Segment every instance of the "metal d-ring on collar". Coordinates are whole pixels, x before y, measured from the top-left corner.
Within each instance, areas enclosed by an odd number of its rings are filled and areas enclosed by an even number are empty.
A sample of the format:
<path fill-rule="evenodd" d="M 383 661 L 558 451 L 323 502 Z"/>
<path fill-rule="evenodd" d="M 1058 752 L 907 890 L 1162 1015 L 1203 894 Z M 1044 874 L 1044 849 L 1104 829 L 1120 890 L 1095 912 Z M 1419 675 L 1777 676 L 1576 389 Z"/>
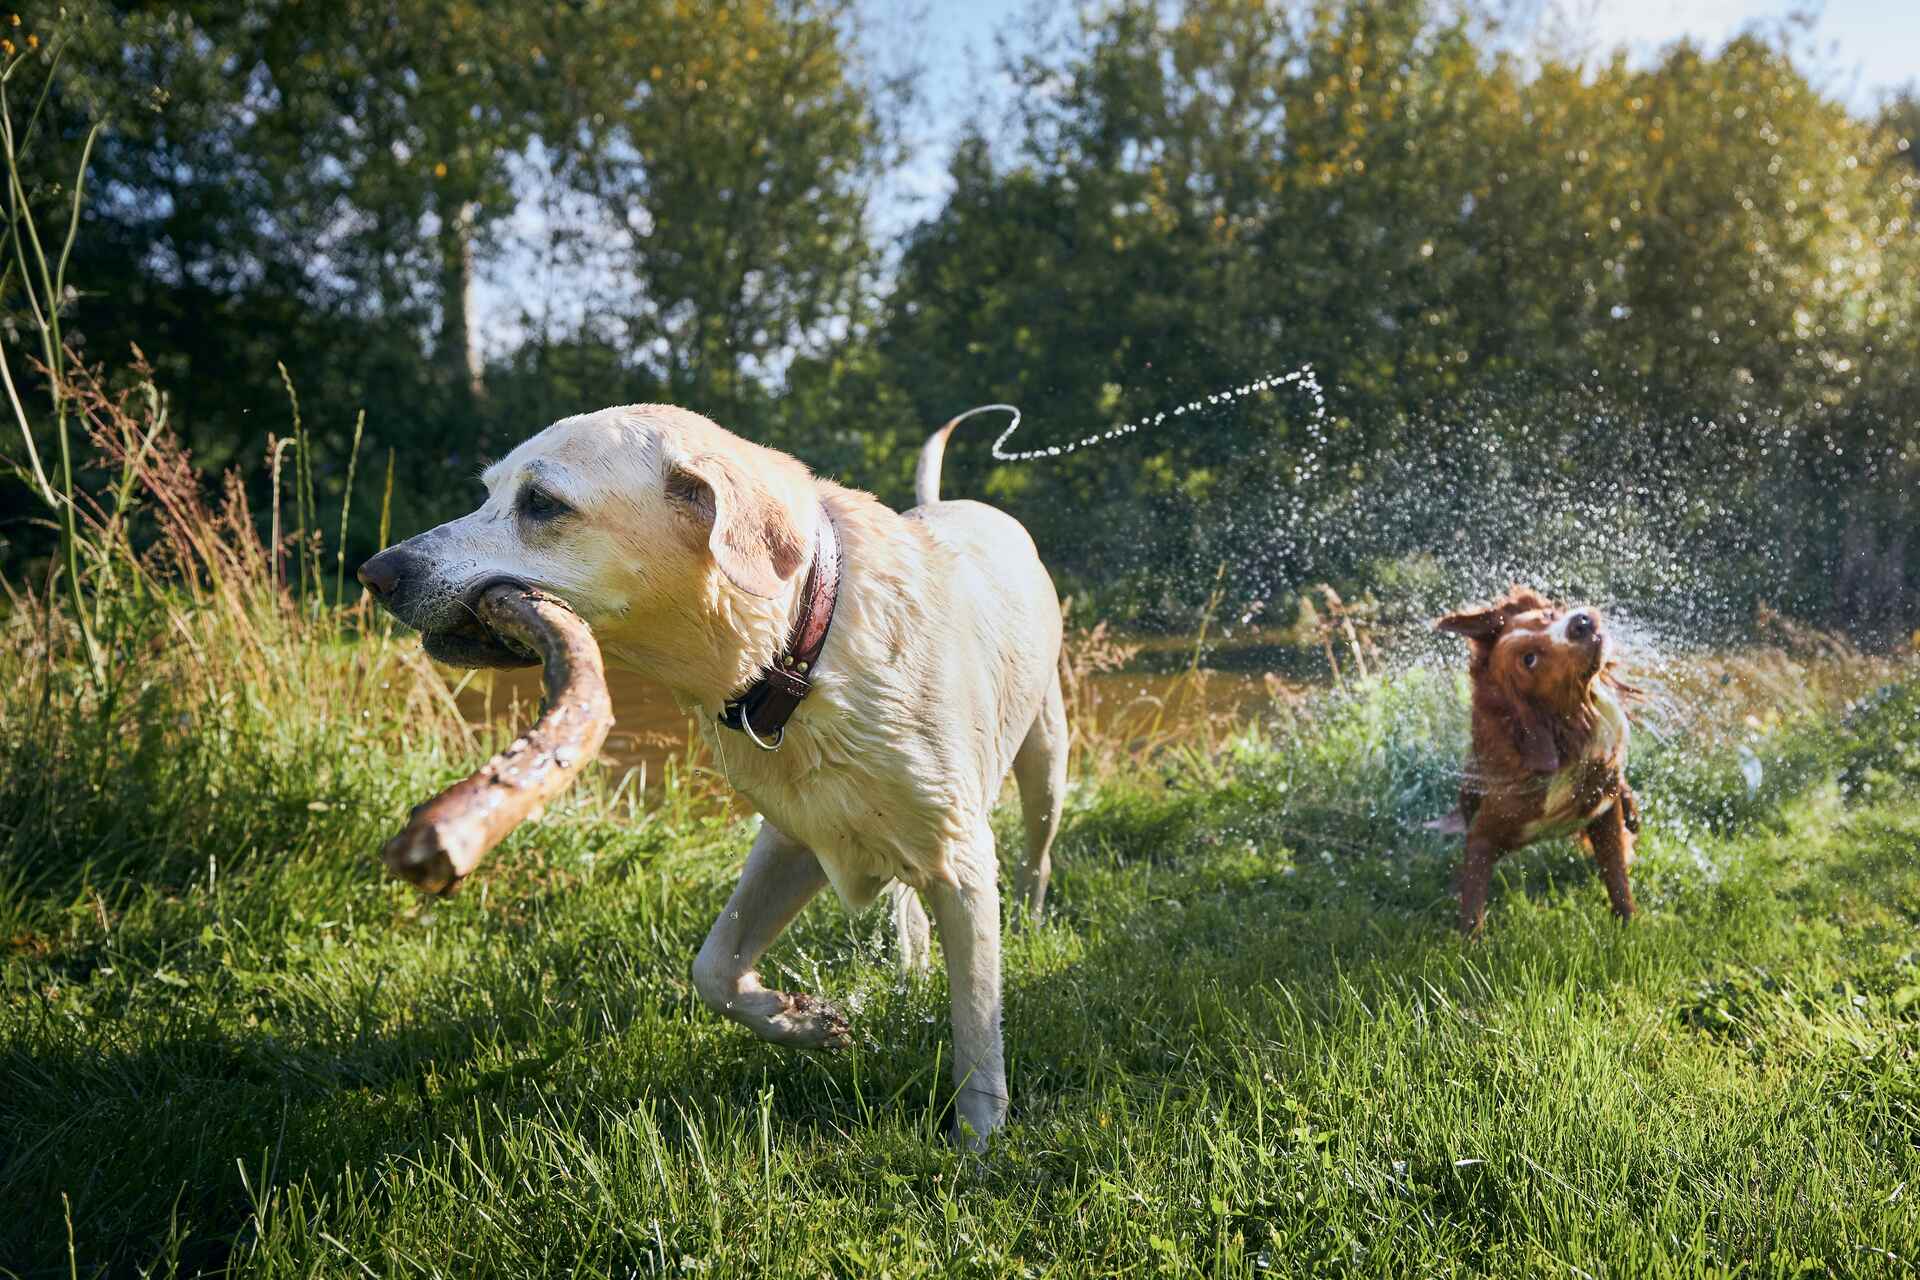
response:
<path fill-rule="evenodd" d="M 737 725 L 731 725 L 727 727 L 736 727 L 742 731 L 756 747 L 767 752 L 777 751 L 784 741 L 784 725 L 774 730 L 771 742 L 765 741 L 754 732 L 750 720 L 744 712 L 740 712 Z M 728 710 L 738 710 L 738 704 L 730 704 Z M 722 718 L 722 725 L 728 724 L 726 720 Z"/>
<path fill-rule="evenodd" d="M 799 597 L 800 604 L 783 650 L 752 685 L 726 701 L 717 719 L 722 726 L 742 731 L 757 748 L 772 753 L 784 742 L 784 725 L 811 691 L 811 678 L 832 622 L 841 576 L 843 552 L 829 509 L 822 502 L 818 519 L 813 558 Z"/>

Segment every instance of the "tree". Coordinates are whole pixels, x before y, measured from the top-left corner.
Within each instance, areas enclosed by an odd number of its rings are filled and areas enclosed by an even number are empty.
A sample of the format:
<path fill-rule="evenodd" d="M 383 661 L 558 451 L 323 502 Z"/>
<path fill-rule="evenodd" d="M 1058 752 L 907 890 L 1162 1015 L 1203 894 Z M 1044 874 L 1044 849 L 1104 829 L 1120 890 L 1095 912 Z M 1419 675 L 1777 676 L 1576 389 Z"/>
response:
<path fill-rule="evenodd" d="M 549 140 L 560 177 L 589 200 L 606 280 L 584 309 L 583 330 L 621 349 L 658 381 L 664 395 L 748 426 L 764 411 L 764 398 L 791 359 L 827 349 L 855 310 L 877 261 L 866 224 L 870 184 L 891 158 L 889 132 L 848 45 L 846 4 L 811 0 L 676 0 L 640 23 L 618 5 L 587 11 L 565 79 L 575 136 Z"/>
<path fill-rule="evenodd" d="M 82 284 L 71 325 L 95 358 L 117 365 L 138 341 L 175 399 L 175 416 L 204 464 L 226 464 L 287 420 L 276 362 L 288 364 L 319 445 L 342 463 L 356 409 L 366 408 L 372 445 L 398 449 L 404 524 L 446 511 L 479 457 L 542 419 L 618 396 L 673 395 L 751 430 L 764 424 L 780 376 L 797 356 L 829 352 L 873 287 L 875 256 L 864 219 L 868 185 L 890 154 L 875 84 L 853 56 L 843 8 L 811 2 L 619 0 L 541 8 L 446 0 L 194 0 L 155 6 L 128 0 L 72 6 L 58 27 L 66 53 L 53 77 L 47 124 L 68 145 L 95 120 L 106 121 L 72 278 Z M 588 230 L 618 242 L 590 264 L 604 274 L 489 374 L 475 338 L 473 287 L 480 271 L 517 266 L 527 233 L 560 256 L 581 242 L 580 230 L 550 208 L 563 180 L 608 217 Z M 511 380 L 505 404 L 486 404 L 489 377 Z M 56 205 L 61 173 L 48 170 L 40 196 Z"/>
<path fill-rule="evenodd" d="M 471 322 L 477 258 L 493 226 L 515 210 L 512 163 L 541 131 L 565 134 L 568 124 L 550 119 L 545 83 L 552 75 L 546 46 L 570 40 L 569 10 L 558 10 L 559 30 L 539 6 L 499 6 L 464 0 L 287 0 L 274 7 L 258 38 L 259 56 L 278 98 L 273 127 L 263 142 L 301 207 L 332 226 L 316 226 L 327 259 L 320 269 L 340 277 L 384 313 L 435 312 L 434 360 L 458 410 L 485 396 L 483 361 Z"/>
<path fill-rule="evenodd" d="M 76 327 L 97 359 L 117 364 L 136 341 L 149 351 L 202 460 L 216 465 L 257 440 L 286 411 L 275 363 L 285 360 L 302 388 L 321 438 L 343 446 L 355 408 L 365 404 L 389 431 L 402 420 L 436 446 L 436 430 L 480 385 L 466 309 L 475 251 L 490 225 L 513 207 L 507 165 L 538 123 L 540 58 L 521 41 L 531 21 L 453 0 L 352 0 L 343 6 L 300 0 L 204 0 L 175 5 L 109 4 L 73 8 L 59 27 L 64 58 L 52 68 L 49 127 L 69 138 L 96 119 L 106 124 L 94 160 L 94 187 L 72 274 L 85 291 L 75 308 Z M 420 355 L 426 333 L 434 332 L 439 372 Z"/>

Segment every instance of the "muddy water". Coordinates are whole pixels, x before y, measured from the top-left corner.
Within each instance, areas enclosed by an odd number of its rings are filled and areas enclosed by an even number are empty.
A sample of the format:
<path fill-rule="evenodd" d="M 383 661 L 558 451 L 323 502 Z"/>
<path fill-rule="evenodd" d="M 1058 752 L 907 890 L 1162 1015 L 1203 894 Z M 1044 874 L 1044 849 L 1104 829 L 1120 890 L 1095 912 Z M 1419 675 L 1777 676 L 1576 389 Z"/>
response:
<path fill-rule="evenodd" d="M 1225 716 L 1271 704 L 1274 694 L 1264 671 L 1212 671 L 1197 685 L 1181 674 L 1132 669 L 1084 675 L 1085 686 L 1073 709 L 1081 714 L 1093 713 L 1104 722 L 1151 725 L 1156 735 L 1175 736 L 1207 716 Z M 667 762 L 684 759 L 693 726 L 663 689 L 628 673 L 610 670 L 609 682 L 616 722 L 602 755 L 620 767 L 642 769 L 649 787 L 662 777 Z M 478 674 L 458 696 L 462 709 L 475 723 L 491 719 L 524 723 L 538 713 L 542 693 L 540 672 L 530 669 Z"/>

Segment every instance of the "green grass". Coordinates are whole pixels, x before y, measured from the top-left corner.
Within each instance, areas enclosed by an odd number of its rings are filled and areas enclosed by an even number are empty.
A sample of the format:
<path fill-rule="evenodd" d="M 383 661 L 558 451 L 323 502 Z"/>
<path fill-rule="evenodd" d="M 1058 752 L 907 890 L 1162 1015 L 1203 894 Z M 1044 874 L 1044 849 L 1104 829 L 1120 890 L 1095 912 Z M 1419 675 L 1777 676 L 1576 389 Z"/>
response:
<path fill-rule="evenodd" d="M 378 693 L 281 735 L 239 739 L 176 779 L 234 777 L 144 821 L 131 748 L 73 741 L 5 783 L 8 947 L 0 1021 L 0 1264 L 11 1274 L 376 1276 L 1104 1274 L 1908 1275 L 1920 1253 L 1920 687 L 1911 676 L 1844 712 L 1805 712 L 1756 735 L 1770 780 L 1749 796 L 1728 745 L 1706 733 L 1645 751 L 1639 772 L 1651 819 L 1635 876 L 1643 917 L 1618 928 L 1593 873 L 1568 846 L 1542 846 L 1502 864 L 1485 940 L 1464 944 L 1450 928 L 1451 844 L 1416 827 L 1447 803 L 1460 710 L 1449 682 L 1409 677 L 1208 757 L 1080 788 L 1068 816 L 1049 923 L 1008 938 L 1007 1027 L 1015 1122 L 984 1156 L 960 1155 L 939 1140 L 948 1096 L 944 981 L 897 982 L 882 919 L 816 903 L 769 958 L 773 974 L 849 1006 L 859 1044 L 839 1057 L 799 1055 L 761 1044 L 698 1004 L 686 970 L 749 839 L 744 827 L 679 793 L 637 810 L 590 794 L 514 838 L 465 897 L 434 904 L 383 877 L 373 854 L 407 800 L 458 768 L 449 749 L 357 715 Z"/>

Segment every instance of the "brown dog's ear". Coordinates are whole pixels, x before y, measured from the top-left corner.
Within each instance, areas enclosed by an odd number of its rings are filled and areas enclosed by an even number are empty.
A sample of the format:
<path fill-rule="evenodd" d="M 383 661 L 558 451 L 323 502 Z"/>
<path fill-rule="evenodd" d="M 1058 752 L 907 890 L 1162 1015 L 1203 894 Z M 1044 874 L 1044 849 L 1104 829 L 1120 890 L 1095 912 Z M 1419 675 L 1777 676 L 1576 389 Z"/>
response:
<path fill-rule="evenodd" d="M 755 597 L 770 597 L 808 560 L 809 542 L 791 506 L 752 473 L 717 454 L 705 454 L 674 465 L 667 474 L 666 495 L 706 532 L 706 543 L 718 567 L 737 588 Z"/>
<path fill-rule="evenodd" d="M 1552 729 L 1552 719 L 1522 698 L 1509 703 L 1509 715 L 1514 744 L 1523 764 L 1532 772 L 1542 774 L 1558 773 L 1562 762 Z"/>
<path fill-rule="evenodd" d="M 1516 585 L 1510 588 L 1506 595 L 1490 603 L 1471 605 L 1437 620 L 1435 625 L 1438 630 L 1460 635 L 1471 640 L 1489 642 L 1495 640 L 1503 633 L 1512 617 L 1530 612 L 1552 608 L 1551 603 L 1530 588 Z"/>
<path fill-rule="evenodd" d="M 1470 670 L 1479 673 L 1491 659 L 1495 646 L 1514 616 L 1551 607 L 1550 603 L 1530 589 L 1515 585 L 1505 596 L 1490 603 L 1470 605 L 1435 621 L 1435 629 L 1464 637 L 1472 643 Z"/>
<path fill-rule="evenodd" d="M 1507 626 L 1509 614 L 1501 603 L 1486 605 L 1474 605 L 1438 619 L 1435 624 L 1436 629 L 1465 637 L 1471 643 L 1470 670 L 1477 675 L 1489 664 L 1496 644 Z"/>
<path fill-rule="evenodd" d="M 1471 606 L 1443 617 L 1434 622 L 1437 630 L 1459 635 L 1473 641 L 1491 641 L 1497 638 L 1506 628 L 1507 616 L 1501 604 Z"/>

